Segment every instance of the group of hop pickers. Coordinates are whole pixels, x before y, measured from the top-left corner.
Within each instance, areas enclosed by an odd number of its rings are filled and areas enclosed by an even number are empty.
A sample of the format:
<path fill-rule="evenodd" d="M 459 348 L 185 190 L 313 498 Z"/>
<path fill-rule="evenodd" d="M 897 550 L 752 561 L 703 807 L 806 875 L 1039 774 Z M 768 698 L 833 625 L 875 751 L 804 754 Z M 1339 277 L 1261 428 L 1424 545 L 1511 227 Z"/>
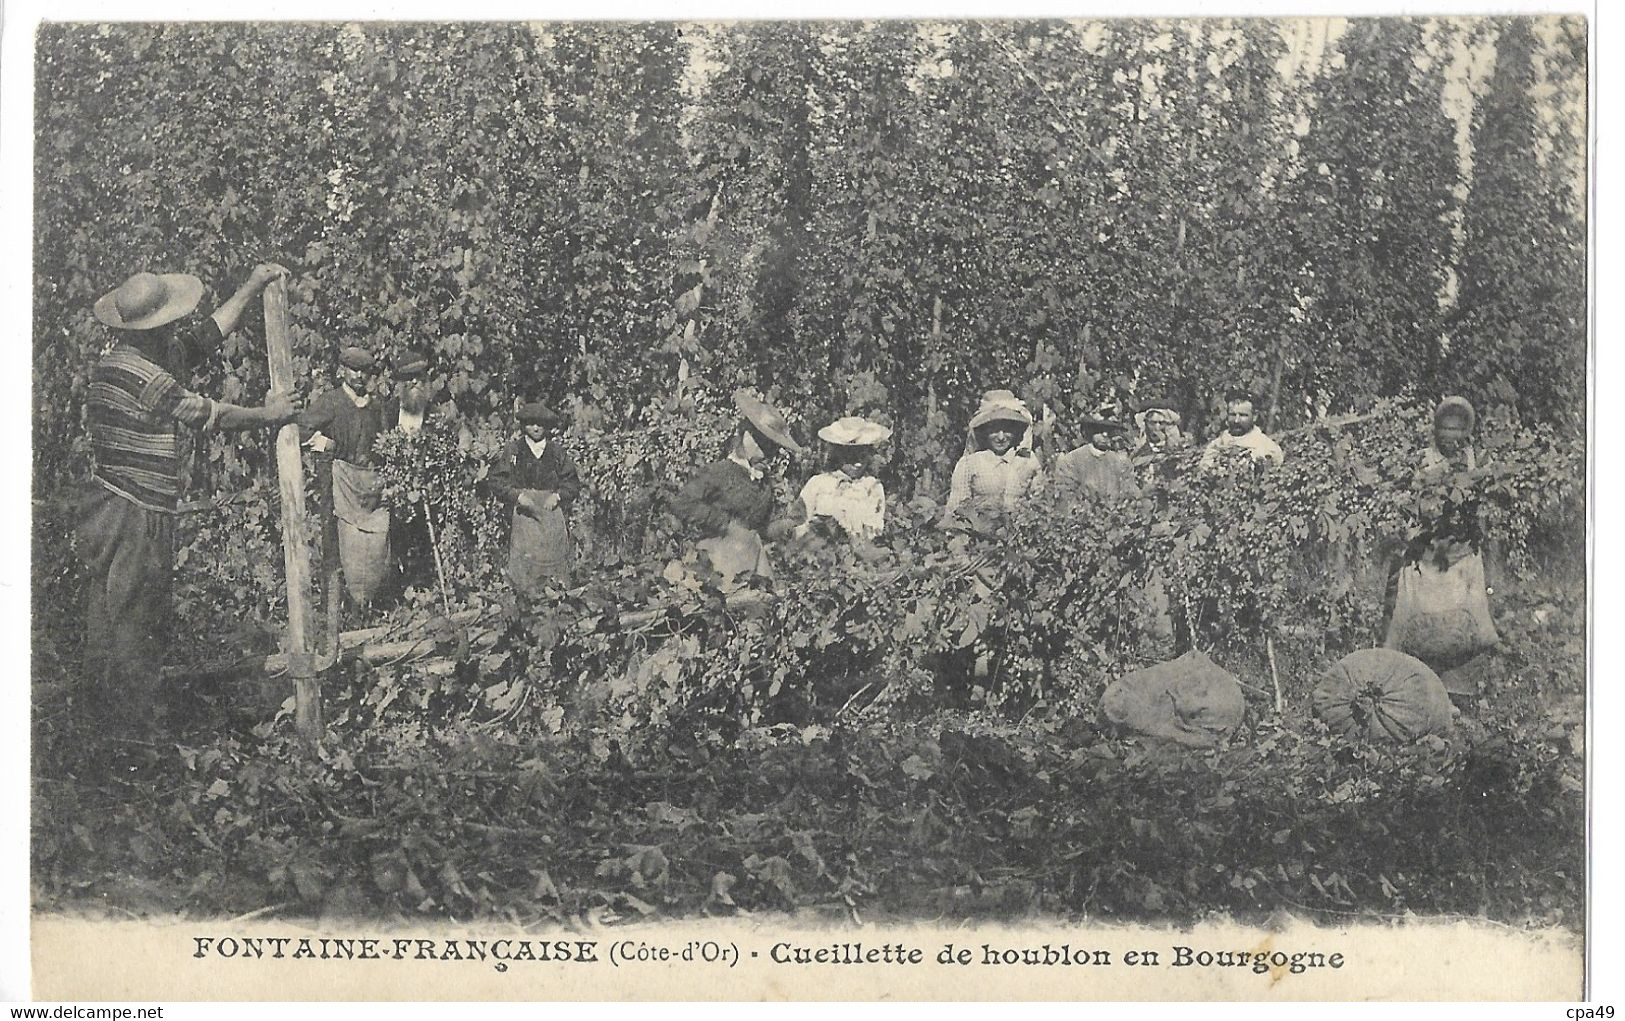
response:
<path fill-rule="evenodd" d="M 356 603 L 372 602 L 393 578 L 423 574 L 427 543 L 419 531 L 392 527 L 376 470 L 374 444 L 382 433 L 418 433 L 436 412 L 429 399 L 430 357 L 420 350 L 398 351 L 386 367 L 364 348 L 340 350 L 336 384 L 300 409 L 288 394 L 270 393 L 262 407 L 243 407 L 195 394 L 183 386 L 236 327 L 248 303 L 287 270 L 263 263 L 212 316 L 192 318 L 205 287 L 192 275 L 137 273 L 96 302 L 92 314 L 112 331 L 113 344 L 91 370 L 86 417 L 96 466 L 76 523 L 78 546 L 90 570 L 80 704 L 97 724 L 124 735 L 150 735 L 163 728 L 164 704 L 159 679 L 170 626 L 175 517 L 181 486 L 180 428 L 233 431 L 298 423 L 303 444 L 331 463 L 331 500 L 346 588 Z M 763 465 L 782 451 L 803 452 L 781 412 L 743 390 L 733 397 L 739 416 L 719 459 L 697 468 L 669 501 L 673 514 L 691 530 L 695 551 L 732 591 L 750 590 L 749 579 L 772 574 L 766 544 L 820 526 L 866 544 L 886 528 L 886 493 L 872 471 L 873 455 L 891 434 L 885 425 L 858 417 L 841 417 L 818 430 L 830 467 L 808 478 L 793 506 L 780 506 Z M 953 470 L 944 520 L 976 524 L 999 519 L 1047 483 L 1061 503 L 1121 497 L 1137 490 L 1135 460 L 1185 445 L 1176 409 L 1150 401 L 1133 424 L 1105 415 L 1080 423 L 1081 445 L 1052 459 L 1046 472 L 1034 447 L 1034 415 L 1011 391 L 986 392 L 969 423 L 965 451 Z M 508 573 L 517 591 L 532 596 L 572 571 L 573 547 L 568 521 L 581 479 L 561 440 L 562 418 L 540 402 L 517 408 L 518 430 L 491 475 L 491 486 L 512 507 Z M 1406 649 L 1422 636 L 1466 628 L 1468 645 L 1493 641 L 1479 543 L 1461 521 L 1442 523 L 1402 570 L 1388 646 Z M 1473 407 L 1459 397 L 1442 402 L 1419 471 L 1438 477 L 1472 466 Z M 1271 465 L 1283 462 L 1283 450 L 1258 427 L 1248 395 L 1229 394 L 1224 432 L 1208 443 L 1201 462 L 1210 464 L 1230 449 Z"/>

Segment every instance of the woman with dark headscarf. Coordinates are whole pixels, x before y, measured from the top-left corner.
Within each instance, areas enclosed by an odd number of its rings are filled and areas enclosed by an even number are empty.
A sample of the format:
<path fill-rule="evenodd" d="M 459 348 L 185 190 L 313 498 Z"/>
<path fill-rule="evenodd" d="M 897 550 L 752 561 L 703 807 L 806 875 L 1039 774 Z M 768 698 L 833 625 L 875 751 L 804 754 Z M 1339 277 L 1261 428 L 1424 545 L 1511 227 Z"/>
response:
<path fill-rule="evenodd" d="M 1483 552 L 1484 540 L 1475 502 L 1448 502 L 1443 511 L 1407 549 L 1399 571 L 1395 607 L 1384 645 L 1417 657 L 1439 672 L 1453 698 L 1470 699 L 1477 694 L 1476 678 L 1456 669 L 1500 640 L 1490 613 Z M 1464 397 L 1446 397 L 1435 409 L 1432 442 L 1421 454 L 1417 478 L 1419 486 L 1438 486 L 1457 474 L 1477 470 L 1476 457 L 1469 440 L 1477 419 L 1473 408 Z"/>

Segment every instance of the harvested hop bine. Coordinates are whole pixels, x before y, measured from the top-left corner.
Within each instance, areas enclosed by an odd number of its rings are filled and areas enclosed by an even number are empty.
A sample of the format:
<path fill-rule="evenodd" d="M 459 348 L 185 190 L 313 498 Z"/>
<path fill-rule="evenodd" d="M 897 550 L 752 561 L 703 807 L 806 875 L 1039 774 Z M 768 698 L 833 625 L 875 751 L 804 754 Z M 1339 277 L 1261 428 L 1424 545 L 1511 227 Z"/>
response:
<path fill-rule="evenodd" d="M 378 435 L 374 449 L 385 502 L 392 508 L 395 521 L 405 524 L 422 520 L 431 536 L 438 572 L 444 572 L 444 583 L 455 593 L 463 593 L 494 584 L 508 532 L 502 507 L 485 482 L 501 445 L 499 439 L 486 435 L 474 436 L 448 420 L 430 417 L 420 431 L 410 435 L 395 429 Z"/>

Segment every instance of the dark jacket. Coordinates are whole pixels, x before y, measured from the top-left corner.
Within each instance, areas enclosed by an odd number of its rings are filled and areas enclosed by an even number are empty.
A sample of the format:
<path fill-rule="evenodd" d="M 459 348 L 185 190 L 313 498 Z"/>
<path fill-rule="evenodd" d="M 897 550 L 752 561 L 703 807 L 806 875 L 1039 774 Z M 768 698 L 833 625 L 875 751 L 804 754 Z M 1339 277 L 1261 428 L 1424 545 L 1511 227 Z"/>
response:
<path fill-rule="evenodd" d="M 752 480 L 748 472 L 736 462 L 725 458 L 706 465 L 695 472 L 672 500 L 671 510 L 681 520 L 691 525 L 704 537 L 724 534 L 731 520 L 737 519 L 747 528 L 760 532 L 769 524 L 774 506 L 774 496 L 768 480 Z"/>
<path fill-rule="evenodd" d="M 493 489 L 507 502 L 513 503 L 521 490 L 533 489 L 558 492 L 561 508 L 568 513 L 581 489 L 577 468 L 562 444 L 557 439 L 549 439 L 540 458 L 536 457 L 522 437 L 511 442 L 502 460 L 494 466 L 490 478 Z"/>
<path fill-rule="evenodd" d="M 366 407 L 357 407 L 340 386 L 323 393 L 311 401 L 297 418 L 302 443 L 307 442 L 318 431 L 335 442 L 327 453 L 337 459 L 359 466 L 371 466 L 373 441 L 384 428 L 379 399 L 370 400 Z"/>

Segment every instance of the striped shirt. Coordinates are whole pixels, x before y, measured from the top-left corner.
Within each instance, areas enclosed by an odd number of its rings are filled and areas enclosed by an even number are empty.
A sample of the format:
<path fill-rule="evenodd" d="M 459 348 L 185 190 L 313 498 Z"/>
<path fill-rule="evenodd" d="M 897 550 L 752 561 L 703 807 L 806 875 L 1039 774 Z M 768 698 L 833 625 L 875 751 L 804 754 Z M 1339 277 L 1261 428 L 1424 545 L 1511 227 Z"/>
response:
<path fill-rule="evenodd" d="M 218 413 L 214 403 L 184 388 L 171 373 L 132 344 L 122 343 L 102 358 L 91 372 L 86 412 L 96 465 L 95 478 L 107 489 L 148 510 L 174 510 L 179 496 L 181 465 L 178 426 L 209 429 Z"/>

